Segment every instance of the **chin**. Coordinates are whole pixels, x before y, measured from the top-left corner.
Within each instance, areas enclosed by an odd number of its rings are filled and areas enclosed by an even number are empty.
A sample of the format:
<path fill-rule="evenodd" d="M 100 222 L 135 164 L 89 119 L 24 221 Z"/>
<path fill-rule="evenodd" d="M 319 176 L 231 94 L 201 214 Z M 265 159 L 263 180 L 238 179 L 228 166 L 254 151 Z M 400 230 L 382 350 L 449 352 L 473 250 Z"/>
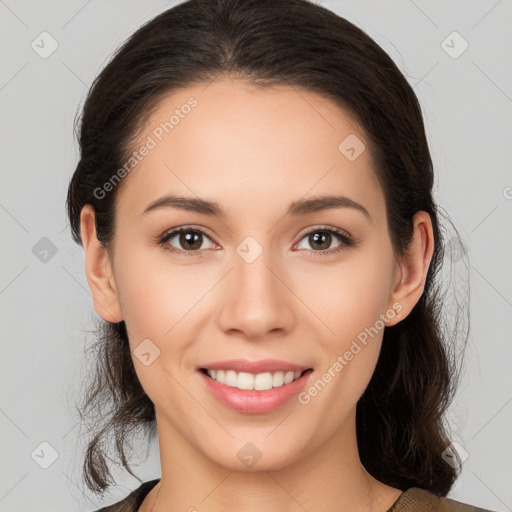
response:
<path fill-rule="evenodd" d="M 236 442 L 236 447 L 227 447 L 222 452 L 209 455 L 205 453 L 213 462 L 231 471 L 242 472 L 247 473 L 265 471 L 277 471 L 285 468 L 296 462 L 305 455 L 304 448 L 299 446 L 293 447 L 281 446 L 279 450 L 276 449 L 272 442 L 262 440 L 261 442 L 256 441 L 252 442 L 250 441 Z"/>

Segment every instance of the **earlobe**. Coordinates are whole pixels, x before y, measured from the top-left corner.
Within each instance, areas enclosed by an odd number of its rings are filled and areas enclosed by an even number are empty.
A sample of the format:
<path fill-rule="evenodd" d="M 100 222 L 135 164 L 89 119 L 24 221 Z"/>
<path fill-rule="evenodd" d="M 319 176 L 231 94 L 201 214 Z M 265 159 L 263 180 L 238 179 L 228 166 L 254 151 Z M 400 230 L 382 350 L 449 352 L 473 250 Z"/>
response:
<path fill-rule="evenodd" d="M 434 250 L 434 241 L 432 225 L 430 217 L 425 211 L 419 211 L 414 215 L 413 222 L 413 237 L 409 246 L 398 262 L 398 278 L 393 285 L 394 287 L 390 299 L 390 304 L 400 304 L 400 312 L 385 325 L 389 326 L 395 325 L 408 316 L 420 298 L 423 293 L 427 274 L 432 258 Z"/>
<path fill-rule="evenodd" d="M 85 268 L 87 279 L 93 298 L 93 305 L 97 313 L 106 321 L 116 323 L 124 319 L 123 317 L 108 252 L 106 248 L 98 241 L 97 236 L 95 222 L 95 212 L 91 205 L 86 205 L 81 209 L 80 220 L 80 227 L 82 243 L 84 248 Z"/>

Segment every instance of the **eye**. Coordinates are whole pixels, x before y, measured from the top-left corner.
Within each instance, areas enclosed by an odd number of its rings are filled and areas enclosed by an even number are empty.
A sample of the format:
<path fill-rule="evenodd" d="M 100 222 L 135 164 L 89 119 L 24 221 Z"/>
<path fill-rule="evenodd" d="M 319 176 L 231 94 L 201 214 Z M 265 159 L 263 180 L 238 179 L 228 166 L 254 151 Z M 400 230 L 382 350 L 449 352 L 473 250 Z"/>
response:
<path fill-rule="evenodd" d="M 160 237 L 158 242 L 164 249 L 174 253 L 180 253 L 188 256 L 199 255 L 201 250 L 209 248 L 220 248 L 202 229 L 189 227 L 184 226 L 167 232 Z M 314 229 L 305 234 L 300 240 L 305 240 L 310 247 L 301 247 L 298 243 L 294 246 L 301 250 L 307 249 L 309 253 L 315 256 L 319 256 L 336 253 L 346 248 L 355 246 L 356 242 L 345 232 L 336 228 L 326 226 Z M 330 248 L 333 241 L 337 241 L 338 245 L 334 249 Z M 204 245 L 205 241 L 210 241 L 210 247 Z"/>
<path fill-rule="evenodd" d="M 215 243 L 211 242 L 209 236 L 203 231 L 201 229 L 188 227 L 182 227 L 163 234 L 158 243 L 163 246 L 167 251 L 181 253 L 185 255 L 196 255 L 200 250 L 208 248 L 213 248 L 217 247 Z M 205 240 L 210 240 L 211 246 L 206 248 L 204 245 Z M 182 246 L 177 248 L 172 244 L 174 244 Z"/>
<path fill-rule="evenodd" d="M 305 239 L 309 247 L 301 247 L 298 244 L 293 247 L 297 247 L 301 250 L 308 249 L 315 256 L 320 255 L 337 253 L 345 248 L 354 246 L 355 242 L 348 234 L 338 229 L 330 227 L 320 227 L 308 232 L 301 240 Z M 330 248 L 333 241 L 338 241 L 338 245 L 333 249 Z"/>

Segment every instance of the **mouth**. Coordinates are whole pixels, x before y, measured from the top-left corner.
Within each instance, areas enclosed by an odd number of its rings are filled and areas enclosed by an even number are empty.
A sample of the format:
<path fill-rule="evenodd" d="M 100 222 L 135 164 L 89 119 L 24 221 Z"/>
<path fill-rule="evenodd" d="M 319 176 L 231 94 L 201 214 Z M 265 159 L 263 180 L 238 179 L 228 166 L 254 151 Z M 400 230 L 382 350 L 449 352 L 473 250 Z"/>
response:
<path fill-rule="evenodd" d="M 249 391 L 253 390 L 258 391 L 264 391 L 290 384 L 298 380 L 307 373 L 312 372 L 313 368 L 309 368 L 302 371 L 287 371 L 265 372 L 255 374 L 247 372 L 237 372 L 233 370 L 220 370 L 201 368 L 198 370 L 212 380 L 226 386 Z"/>
<path fill-rule="evenodd" d="M 312 368 L 287 372 L 279 371 L 254 374 L 247 372 L 238 372 L 230 370 L 199 368 L 197 372 L 209 393 L 222 405 L 238 412 L 253 414 L 269 413 L 282 407 L 303 390 L 313 372 Z"/>

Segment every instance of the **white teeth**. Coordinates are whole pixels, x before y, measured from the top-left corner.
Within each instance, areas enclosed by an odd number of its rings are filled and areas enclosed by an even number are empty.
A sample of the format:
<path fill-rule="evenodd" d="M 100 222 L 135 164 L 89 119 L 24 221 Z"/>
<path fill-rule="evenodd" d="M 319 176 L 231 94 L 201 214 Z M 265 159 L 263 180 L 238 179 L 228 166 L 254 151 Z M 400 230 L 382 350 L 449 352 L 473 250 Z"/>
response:
<path fill-rule="evenodd" d="M 274 387 L 279 387 L 285 384 L 288 384 L 301 376 L 302 372 L 300 371 L 295 372 L 291 371 L 287 372 L 278 371 L 273 373 L 267 372 L 254 375 L 254 374 L 246 372 L 236 372 L 232 370 L 211 370 L 207 369 L 207 374 L 213 379 L 220 383 L 231 387 L 235 387 L 242 390 L 268 390 Z"/>
<path fill-rule="evenodd" d="M 279 387 L 283 385 L 284 383 L 284 373 L 282 372 L 277 372 L 273 374 L 272 379 L 272 386 L 275 387 Z"/>
<path fill-rule="evenodd" d="M 253 376 L 254 388 L 256 390 L 265 390 L 272 389 L 273 385 L 273 375 L 269 372 L 265 372 L 267 373 L 257 374 L 254 378 Z"/>
<path fill-rule="evenodd" d="M 237 374 L 235 371 L 231 370 L 227 370 L 225 373 L 224 380 L 224 384 L 229 386 L 232 387 L 237 387 Z"/>
<path fill-rule="evenodd" d="M 236 387 L 243 390 L 252 390 L 254 387 L 254 380 L 255 380 L 253 375 L 245 372 L 241 372 L 239 373 L 238 374 L 237 383 Z M 226 382 L 223 383 L 226 384 Z"/>

